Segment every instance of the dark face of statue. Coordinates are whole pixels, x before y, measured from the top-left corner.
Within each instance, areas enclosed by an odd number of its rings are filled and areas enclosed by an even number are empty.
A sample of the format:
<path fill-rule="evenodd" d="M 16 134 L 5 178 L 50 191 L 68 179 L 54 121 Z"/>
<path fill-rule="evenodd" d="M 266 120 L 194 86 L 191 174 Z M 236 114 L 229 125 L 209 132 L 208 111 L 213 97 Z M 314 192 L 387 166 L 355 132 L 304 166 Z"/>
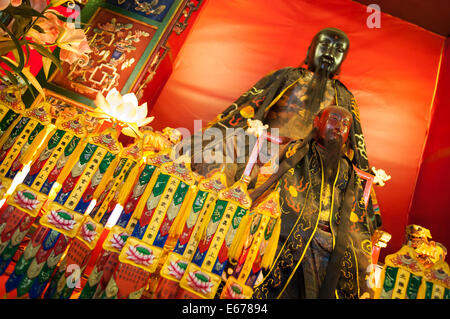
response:
<path fill-rule="evenodd" d="M 332 141 L 338 141 L 341 147 L 347 142 L 348 137 L 352 123 L 352 117 L 351 113 L 347 110 L 343 108 L 336 106 L 329 106 L 321 112 L 320 116 L 316 117 L 314 125 L 318 130 L 318 142 L 323 146 Z"/>
<path fill-rule="evenodd" d="M 314 37 L 308 50 L 308 53 L 306 61 L 309 70 L 315 72 L 321 69 L 327 71 L 331 77 L 339 73 L 339 69 L 347 54 L 349 47 L 349 42 L 348 38 L 344 32 L 338 29 L 330 28 L 322 30 Z"/>

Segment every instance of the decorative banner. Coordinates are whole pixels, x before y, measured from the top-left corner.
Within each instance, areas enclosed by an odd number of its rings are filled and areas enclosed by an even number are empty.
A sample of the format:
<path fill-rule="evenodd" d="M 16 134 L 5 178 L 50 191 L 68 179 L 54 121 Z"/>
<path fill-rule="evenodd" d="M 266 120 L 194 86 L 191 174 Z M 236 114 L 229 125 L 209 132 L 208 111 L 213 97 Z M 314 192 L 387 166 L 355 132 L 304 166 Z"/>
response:
<path fill-rule="evenodd" d="M 425 280 L 423 284 L 425 285 L 425 289 L 424 296 L 420 296 L 425 299 L 450 299 L 450 269 L 448 264 L 442 259 L 437 262 L 429 269 L 425 270 Z"/>
<path fill-rule="evenodd" d="M 116 205 L 119 196 L 127 196 L 131 188 L 129 187 L 124 187 L 125 183 L 130 183 L 134 182 L 138 168 L 138 162 L 142 156 L 142 152 L 138 142 L 129 146 L 122 151 L 119 161 L 109 181 L 105 180 L 106 187 L 99 186 L 93 197 L 97 199 L 97 204 L 91 212 L 84 220 L 75 238 L 72 242 L 67 252 L 66 258 L 62 261 L 56 273 L 53 277 L 47 290 L 44 297 L 57 299 L 70 297 L 74 289 L 67 286 L 68 278 L 72 273 L 72 269 L 67 269 L 66 266 L 73 264 L 73 261 L 76 256 L 82 256 L 77 264 L 80 269 L 80 277 L 87 265 L 89 258 L 99 239 L 106 223 L 113 210 Z"/>
<path fill-rule="evenodd" d="M 70 238 L 73 238 L 77 233 L 79 229 L 84 218 L 82 214 L 76 212 L 66 208 L 66 207 L 53 202 L 46 213 L 44 213 L 39 222 L 42 225 L 61 233 Z"/>
<path fill-rule="evenodd" d="M 212 273 L 208 271 L 205 271 L 194 263 L 190 263 L 187 268 L 187 269 L 180 282 L 180 286 L 184 289 L 202 298 L 209 299 L 213 299 L 218 288 L 221 282 L 221 276 Z"/>
<path fill-rule="evenodd" d="M 132 215 L 137 219 L 141 216 L 136 216 L 134 213 L 136 208 L 139 201 L 145 193 L 146 197 L 152 191 L 155 184 L 160 173 L 159 167 L 163 164 L 171 161 L 171 159 L 166 152 L 162 152 L 155 155 L 147 157 L 146 164 L 138 179 L 135 183 L 134 187 L 131 193 L 127 199 L 122 203 L 124 208 L 124 209 L 116 225 L 126 228 L 129 223 L 130 219 Z M 130 231 L 130 234 L 134 226 L 134 224 Z"/>
<path fill-rule="evenodd" d="M 31 166 L 28 174 L 24 181 L 24 184 L 37 191 L 47 194 L 49 193 L 57 176 L 75 150 L 80 141 L 80 137 L 84 136 L 83 131 L 77 136 L 70 133 L 71 132 L 58 129 L 49 140 L 45 149 L 41 153 Z M 79 124 L 81 130 L 82 124 L 76 119 L 62 124 L 71 125 Z"/>
<path fill-rule="evenodd" d="M 229 276 L 227 280 L 221 294 L 221 299 L 251 299 L 253 294 L 253 289 L 249 286 L 244 284 L 233 276 Z"/>
<path fill-rule="evenodd" d="M 167 184 L 155 208 L 149 217 L 147 213 L 147 209 L 141 217 L 140 221 L 148 220 L 148 225 L 143 236 L 141 239 L 146 242 L 158 247 L 163 248 L 168 237 L 171 227 L 175 221 L 176 217 L 180 217 L 179 213 L 183 214 L 182 206 L 187 203 L 192 192 L 193 188 L 189 188 L 195 183 L 195 178 L 190 169 L 189 164 L 181 163 L 166 163 L 161 166 L 161 174 L 169 177 Z M 140 225 L 144 225 L 145 222 Z"/>
<path fill-rule="evenodd" d="M 180 287 L 189 292 L 202 298 L 213 298 L 221 282 L 221 276 L 227 264 L 229 250 L 237 231 L 238 226 L 250 207 L 252 202 L 247 191 L 247 182 L 240 180 L 230 188 L 220 191 L 213 211 L 210 219 L 203 232 L 195 254 L 185 273 L 180 281 Z"/>
<path fill-rule="evenodd" d="M 130 235 L 125 229 L 117 225 L 116 225 L 111 228 L 111 229 L 107 237 L 103 243 L 103 249 L 112 252 L 119 254 L 125 245 L 125 244 L 127 240 Z"/>
<path fill-rule="evenodd" d="M 36 298 L 40 297 L 47 284 L 49 279 L 66 248 L 69 240 L 62 234 L 53 230 L 40 226 L 36 231 L 16 264 L 13 272 L 9 277 L 5 284 L 5 288 L 7 292 L 17 289 L 17 296 L 20 297 L 28 293 L 30 298 Z"/>
<path fill-rule="evenodd" d="M 173 225 L 177 225 L 180 221 L 185 219 L 186 211 L 186 207 L 194 193 L 196 189 L 193 185 L 195 182 L 195 178 L 191 170 L 189 165 L 182 162 L 178 163 L 170 163 L 161 164 L 161 171 L 152 189 L 144 193 L 136 208 L 138 220 L 131 235 L 121 253 L 119 259 L 121 262 L 146 271 L 148 275 L 153 272 L 164 263 L 162 256 L 167 256 L 162 252 L 170 233 L 174 231 Z M 122 286 L 112 278 L 106 289 L 111 285 L 117 288 L 118 294 L 125 295 L 121 292 Z M 120 272 L 122 268 L 118 268 L 114 276 L 121 276 Z M 141 259 L 147 261 L 147 264 L 138 264 Z M 145 283 L 141 283 L 144 285 L 138 291 L 143 291 Z M 132 244 L 128 243 L 133 239 Z"/>
<path fill-rule="evenodd" d="M 46 290 L 44 296 L 47 299 L 51 298 L 58 299 L 69 299 L 73 292 L 76 286 L 79 286 L 82 273 L 83 273 L 89 261 L 91 251 L 82 241 L 74 240 L 70 243 L 70 247 L 67 251 L 64 258 L 53 275 L 50 284 Z M 65 275 L 66 269 L 70 272 L 69 275 Z M 69 278 L 70 273 L 72 276 Z M 69 288 L 69 282 L 71 285 Z"/>
<path fill-rule="evenodd" d="M 230 249 L 230 260 L 238 261 L 233 275 L 229 277 L 223 290 L 222 289 L 221 299 L 248 299 L 252 298 L 253 292 L 252 288 L 262 268 L 268 269 L 273 261 L 278 244 L 281 222 L 280 218 L 281 212 L 279 201 L 279 191 L 277 190 L 271 193 L 255 207 L 247 217 L 249 222 L 242 222 L 231 248 Z"/>
<path fill-rule="evenodd" d="M 128 196 L 124 196 L 123 200 L 119 198 L 118 201 L 124 208 L 117 222 L 111 229 L 107 237 L 103 243 L 103 249 L 85 286 L 80 295 L 80 299 L 100 298 L 103 294 L 110 279 L 118 264 L 118 257 L 127 240 L 135 226 L 137 220 L 136 216 L 138 211 L 136 207 L 141 199 L 152 191 L 160 173 L 159 167 L 164 163 L 172 161 L 165 151 L 147 158 L 147 163 L 141 170 L 139 175 L 135 181 L 133 187 Z M 105 257 L 110 261 L 107 263 L 108 271 L 103 271 L 105 264 Z"/>
<path fill-rule="evenodd" d="M 35 219 L 25 212 L 12 206 L 6 205 L 2 207 L 0 214 L 0 227 L 1 231 L 0 242 L 0 274 L 3 274 L 10 263 L 16 252 L 29 230 Z"/>
<path fill-rule="evenodd" d="M 217 172 L 210 177 L 199 182 L 197 195 L 193 199 L 188 205 L 188 210 L 190 206 L 190 212 L 187 218 L 182 231 L 172 252 L 170 252 L 160 272 L 162 279 L 158 287 L 155 291 L 155 298 L 174 298 L 180 285 L 170 285 L 167 280 L 179 282 L 185 271 L 187 266 L 192 259 L 198 244 L 199 235 L 198 234 L 200 228 L 210 220 L 215 201 L 219 192 L 226 188 L 226 175 L 222 172 Z M 161 294 L 164 289 L 164 295 Z"/>
<path fill-rule="evenodd" d="M 86 132 L 83 125 L 83 117 L 77 116 L 68 120 L 63 120 L 57 119 L 56 124 L 57 130 L 44 141 L 41 148 L 37 149 L 29 171 L 22 184 L 17 187 L 7 201 L 7 208 L 0 214 L 1 224 L 3 224 L 0 239 L 0 246 L 5 248 L 0 255 L 0 274 L 4 272 L 11 261 L 13 256 L 39 213 L 55 181 L 64 166 L 70 158 L 78 156 L 77 146 Z M 0 193 L 5 192 L 9 187 L 12 181 L 8 178 L 0 177 L 3 188 L 0 187 Z M 25 213 L 28 217 L 22 216 Z"/>
<path fill-rule="evenodd" d="M 22 165 L 28 162 L 37 150 L 39 146 L 49 133 L 49 129 L 45 129 L 45 125 L 51 124 L 51 120 L 49 106 L 47 103 L 40 103 L 23 112 L 23 116 L 19 117 L 17 124 L 13 127 L 11 126 L 0 139 L 0 175 L 8 178 L 13 179 L 18 171 L 22 168 Z"/>
<path fill-rule="evenodd" d="M 375 299 L 416 299 L 424 295 L 425 285 L 421 284 L 424 280 L 424 268 L 417 258 L 415 250 L 412 247 L 404 245 L 397 253 L 386 256 L 385 263 L 380 278 L 381 287 L 376 289 L 375 295 Z"/>
<path fill-rule="evenodd" d="M 46 195 L 34 190 L 27 186 L 23 184 L 19 185 L 8 199 L 7 204 L 15 207 L 29 214 L 30 216 L 35 217 L 38 215 L 42 207 L 47 199 Z"/>
<path fill-rule="evenodd" d="M 157 247 L 144 244 L 136 238 L 130 237 L 127 241 L 119 256 L 119 260 L 120 262 L 129 264 L 142 269 L 150 273 L 154 272 L 158 264 L 158 261 L 162 253 L 162 249 Z"/>
<path fill-rule="evenodd" d="M 90 196 L 100 184 L 102 179 L 108 179 L 112 174 L 116 164 L 111 164 L 121 148 L 116 136 L 116 130 L 110 129 L 90 137 L 81 153 L 71 160 L 74 164 L 67 164 L 60 174 L 58 180 L 62 186 L 54 201 L 49 206 L 40 220 L 40 224 L 45 227 L 39 227 L 41 233 L 45 233 L 52 238 L 58 238 L 58 254 L 54 254 L 52 246 L 46 249 L 47 253 L 43 255 L 28 255 L 27 262 L 23 264 L 17 263 L 14 271 L 8 279 L 7 284 L 12 289 L 19 287 L 21 295 L 27 292 L 32 299 L 40 297 L 52 273 L 67 247 L 70 239 L 74 237 L 80 228 L 84 219 L 83 212 L 91 200 Z M 46 237 L 36 235 L 33 247 L 45 246 Z M 30 277 L 28 268 L 38 263 L 43 266 L 36 270 L 34 277 Z M 39 278 L 37 287 L 31 286 L 25 283 L 32 281 L 35 276 Z M 51 269 L 50 275 L 46 273 L 44 269 Z M 23 275 L 16 276 L 23 271 Z M 25 267 L 26 269 L 18 268 L 19 267 Z"/>
<path fill-rule="evenodd" d="M 106 250 L 102 250 L 90 275 L 79 297 L 81 299 L 99 299 L 103 295 L 104 291 L 119 263 L 118 256 L 120 254 Z"/>
<path fill-rule="evenodd" d="M 149 277 L 149 273 L 138 267 L 128 264 L 124 263 L 120 263 L 117 265 L 117 269 L 112 276 L 102 296 L 103 299 L 139 299 L 141 296 L 144 290 Z"/>

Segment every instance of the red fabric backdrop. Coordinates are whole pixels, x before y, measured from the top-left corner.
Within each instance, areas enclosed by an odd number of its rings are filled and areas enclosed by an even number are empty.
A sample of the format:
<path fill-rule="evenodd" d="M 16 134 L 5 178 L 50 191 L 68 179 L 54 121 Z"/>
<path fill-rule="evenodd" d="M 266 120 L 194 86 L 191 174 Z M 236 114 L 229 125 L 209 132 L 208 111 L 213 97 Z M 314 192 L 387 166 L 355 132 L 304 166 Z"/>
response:
<path fill-rule="evenodd" d="M 350 51 L 342 69 L 341 81 L 354 93 L 359 105 L 362 125 L 371 165 L 385 170 L 393 177 L 384 188 L 376 188 L 384 222 L 384 229 L 394 236 L 382 255 L 396 251 L 402 244 L 410 206 L 430 121 L 431 107 L 443 38 L 416 26 L 386 14 L 381 14 L 381 29 L 369 29 L 365 23 L 369 15 L 364 5 L 348 0 L 319 0 L 315 1 L 299 0 L 271 1 L 263 0 L 241 1 L 221 1 L 209 0 L 204 5 L 191 32 L 174 62 L 173 71 L 151 111 L 156 118 L 152 124 L 158 130 L 166 126 L 193 128 L 193 119 L 201 119 L 205 123 L 223 110 L 267 72 L 287 66 L 297 66 L 303 63 L 310 40 L 316 32 L 325 27 L 337 27 L 346 32 L 350 39 Z M 434 217 L 430 216 L 431 230 L 433 235 Z M 436 235 L 436 241 L 445 241 Z"/>
<path fill-rule="evenodd" d="M 447 38 L 443 55 L 441 68 L 434 103 L 432 119 L 426 145 L 423 156 L 420 170 L 408 221 L 431 229 L 433 240 L 443 243 L 450 250 L 450 238 L 448 230 L 450 223 L 450 198 L 449 193 L 450 171 L 450 128 L 448 121 L 450 118 L 450 110 L 449 106 L 450 96 L 450 40 Z"/>

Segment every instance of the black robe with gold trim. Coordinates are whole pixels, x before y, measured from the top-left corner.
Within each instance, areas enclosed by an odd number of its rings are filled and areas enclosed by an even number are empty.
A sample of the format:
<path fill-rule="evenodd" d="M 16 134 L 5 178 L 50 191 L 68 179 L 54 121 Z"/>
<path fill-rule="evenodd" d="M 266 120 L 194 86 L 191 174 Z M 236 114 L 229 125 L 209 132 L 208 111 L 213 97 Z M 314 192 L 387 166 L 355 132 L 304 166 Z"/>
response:
<path fill-rule="evenodd" d="M 321 158 L 316 148 L 316 143 L 312 141 L 305 145 L 308 149 L 303 158 L 292 168 L 283 174 L 276 186 L 280 192 L 280 202 L 282 223 L 278 248 L 274 261 L 270 269 L 265 274 L 263 282 L 254 288 L 254 299 L 298 298 L 298 294 L 293 295 L 289 292 L 301 288 L 298 279 L 298 272 L 301 268 L 304 256 L 314 235 L 317 230 L 322 202 L 322 191 L 324 186 L 323 167 Z M 346 216 L 351 220 L 346 231 L 349 235 L 344 247 L 342 247 L 344 252 L 339 269 L 333 269 L 339 277 L 335 293 L 336 298 L 360 298 L 364 292 L 373 293 L 366 285 L 367 270 L 370 264 L 371 248 L 371 230 L 369 218 L 365 207 L 361 182 L 353 169 L 351 162 L 347 157 L 343 157 L 340 161 L 331 197 L 331 211 L 329 220 L 333 242 L 333 248 L 336 249 L 337 238 L 341 216 Z M 352 189 L 352 208 L 346 212 L 342 211 L 342 202 L 348 188 Z M 349 183 L 353 174 L 353 184 Z M 291 147 L 296 148 L 294 143 Z"/>

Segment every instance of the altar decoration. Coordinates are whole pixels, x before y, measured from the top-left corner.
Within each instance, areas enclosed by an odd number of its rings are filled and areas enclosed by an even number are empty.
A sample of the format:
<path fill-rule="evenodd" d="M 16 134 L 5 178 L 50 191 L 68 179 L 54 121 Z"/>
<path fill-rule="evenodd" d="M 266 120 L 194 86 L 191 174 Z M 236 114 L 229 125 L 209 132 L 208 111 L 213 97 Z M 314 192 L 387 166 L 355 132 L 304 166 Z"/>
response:
<path fill-rule="evenodd" d="M 161 132 L 155 132 L 145 127 L 140 129 L 143 136 L 142 141 L 143 154 L 145 159 L 144 163 L 139 169 L 138 175 L 133 182 L 130 180 L 130 190 L 128 195 L 124 194 L 118 198 L 118 202 L 123 208 L 122 212 L 103 243 L 102 249 L 97 259 L 89 278 L 80 295 L 80 299 L 100 298 L 103 294 L 109 281 L 119 262 L 118 257 L 127 239 L 131 234 L 138 220 L 136 208 L 142 196 L 148 193 L 148 189 L 152 189 L 160 172 L 159 167 L 163 164 L 171 161 L 169 154 L 172 146 L 179 141 L 180 136 L 173 128 L 166 128 Z"/>
<path fill-rule="evenodd" d="M 191 196 L 195 196 L 196 190 L 194 186 L 196 179 L 190 168 L 189 164 L 182 161 L 176 162 L 169 158 L 171 160 L 160 165 L 152 187 L 147 187 L 135 210 L 137 221 L 131 234 L 127 239 L 119 255 L 119 263 L 105 290 L 102 298 L 140 298 L 146 286 L 151 274 L 155 272 L 164 260 L 164 256 L 168 253 L 166 243 L 169 243 L 177 224 L 185 219 L 186 207 L 190 200 Z M 158 156 L 148 158 L 149 162 L 154 164 Z"/>
<path fill-rule="evenodd" d="M 168 50 L 165 44 L 170 33 L 188 5 L 188 0 L 172 0 L 161 3 L 142 1 L 131 7 L 124 7 L 121 1 L 80 1 L 76 8 L 82 8 L 78 18 L 66 17 L 51 7 L 68 4 L 63 0 L 50 2 L 25 0 L 6 4 L 2 9 L 0 52 L 2 79 L 0 86 L 0 141 L 1 153 L 0 194 L 6 203 L 0 212 L 0 271 L 4 272 L 27 236 L 31 238 L 16 264 L 5 285 L 7 293 L 17 289 L 17 297 L 41 298 L 45 292 L 45 298 L 70 298 L 74 287 L 69 280 L 70 265 L 77 264 L 83 272 L 106 224 L 110 221 L 114 226 L 111 231 L 112 239 L 106 241 L 103 253 L 118 258 L 126 239 L 122 231 L 132 233 L 136 225 L 145 226 L 145 220 L 139 215 L 131 218 L 147 184 L 153 188 L 161 172 L 168 176 L 167 183 L 178 182 L 181 186 L 172 195 L 180 202 L 174 203 L 165 199 L 165 203 L 175 207 L 169 210 L 164 227 L 178 222 L 173 219 L 175 210 L 183 212 L 181 201 L 189 201 L 195 179 L 191 172 L 185 181 L 182 169 L 190 170 L 182 163 L 164 166 L 165 162 L 172 162 L 166 151 L 181 139 L 178 131 L 169 128 L 157 133 L 147 126 L 154 118 L 147 118 L 147 104 L 139 102 L 133 91 L 143 88 L 141 78 L 148 72 L 154 73 L 160 61 Z M 146 255 L 146 250 L 138 246 L 130 248 L 127 260 L 146 266 L 155 259 Z M 42 71 L 35 77 L 30 73 L 29 50 L 36 50 L 42 57 Z M 84 295 L 97 291 L 97 295 L 101 296 L 105 287 L 91 280 Z M 135 138 L 135 143 L 124 149 L 119 141 L 120 133 Z M 16 187 L 12 180 L 26 167 L 30 168 L 23 181 Z M 116 225 L 110 218 L 114 210 L 122 206 L 123 210 Z M 164 228 L 161 246 L 168 237 Z"/>
<path fill-rule="evenodd" d="M 201 231 L 211 218 L 217 197 L 219 192 L 227 188 L 225 174 L 220 171 L 213 174 L 211 177 L 202 179 L 198 182 L 198 192 L 187 205 L 189 213 L 184 224 L 180 223 L 180 228 L 176 234 L 180 233 L 174 248 L 168 255 L 160 271 L 161 278 L 154 292 L 153 299 L 171 299 L 175 298 L 179 290 L 179 282 L 185 271 L 188 264 L 191 262 L 198 245 Z"/>
<path fill-rule="evenodd" d="M 76 265 L 79 267 L 80 275 L 84 272 L 93 250 L 96 246 L 102 232 L 120 197 L 126 196 L 131 190 L 129 186 L 133 182 L 136 177 L 141 164 L 143 155 L 141 143 L 139 141 L 124 149 L 120 155 L 120 158 L 110 179 L 105 181 L 107 184 L 105 188 L 99 188 L 102 192 L 98 192 L 92 196 L 97 199 L 95 207 L 84 220 L 75 237 L 72 241 L 64 258 L 61 262 L 46 291 L 44 297 L 58 299 L 68 299 L 76 286 L 69 281 L 69 277 L 73 271 L 69 265 Z"/>
<path fill-rule="evenodd" d="M 72 162 L 75 157 L 79 155 L 81 142 L 87 133 L 82 115 L 69 119 L 59 118 L 53 131 L 43 142 L 39 149 L 34 149 L 29 172 L 25 178 L 7 199 L 7 205 L 3 206 L 0 216 L 1 232 L 0 272 L 3 273 L 32 225 L 35 221 L 47 199 L 53 199 L 49 196 L 51 190 L 64 167 L 68 163 Z M 0 177 L 3 183 L 13 177 L 16 173 L 28 160 L 19 157 L 12 164 L 5 177 Z M 41 119 L 46 118 L 49 125 L 51 117 L 49 109 L 50 105 L 44 101 L 36 104 L 31 110 L 41 110 Z M 36 144 L 42 142 L 35 138 L 36 142 L 31 144 L 25 152 L 31 152 Z M 24 146 L 18 139 L 15 143 L 16 147 Z M 13 147 L 7 156 L 13 156 Z M 28 122 L 32 123 L 34 117 L 30 117 Z M 24 128 L 24 133 L 30 129 Z M 30 143 L 31 137 L 28 137 L 28 143 Z"/>
<path fill-rule="evenodd" d="M 199 237 L 196 249 L 191 261 L 187 264 L 184 272 L 180 280 L 180 289 L 176 297 L 184 299 L 191 298 L 213 299 L 222 283 L 222 276 L 227 267 L 233 242 L 236 238 L 238 228 L 241 223 L 247 224 L 249 219 L 245 217 L 252 205 L 252 201 L 248 193 L 247 188 L 250 181 L 250 176 L 260 151 L 262 145 L 262 141 L 270 137 L 266 132 L 267 126 L 265 126 L 259 121 L 252 121 L 248 121 L 249 127 L 247 134 L 255 135 L 257 139 L 241 178 L 230 187 L 219 191 L 215 204 L 210 216 L 197 233 Z"/>
<path fill-rule="evenodd" d="M 419 225 L 408 225 L 406 228 L 406 238 L 405 243 L 398 252 L 385 257 L 385 264 L 382 270 L 375 296 L 376 299 L 450 299 L 450 270 L 448 265 L 445 261 L 447 250 L 442 244 L 431 241 L 431 234 L 429 230 Z"/>
<path fill-rule="evenodd" d="M 230 249 L 230 260 L 235 263 L 233 274 L 229 276 L 221 295 L 221 299 L 251 299 L 253 294 L 253 287 L 261 273 L 262 269 L 268 269 L 272 264 L 278 244 L 281 224 L 281 209 L 279 205 L 279 192 L 272 192 L 258 204 L 251 211 L 247 216 L 248 221 L 242 222 L 235 239 Z"/>
<path fill-rule="evenodd" d="M 70 241 L 77 233 L 83 224 L 84 214 L 90 203 L 97 188 L 103 188 L 113 173 L 118 160 L 117 156 L 120 152 L 122 147 L 117 140 L 117 131 L 110 128 L 100 133 L 92 134 L 77 147 L 77 154 L 71 158 L 71 163 L 66 163 L 56 181 L 62 186 L 54 199 L 46 205 L 39 221 L 40 225 L 34 234 L 17 263 L 5 286 L 7 291 L 17 289 L 18 297 L 28 293 L 31 298 L 37 298 L 41 296 L 52 273 L 60 260 Z"/>

